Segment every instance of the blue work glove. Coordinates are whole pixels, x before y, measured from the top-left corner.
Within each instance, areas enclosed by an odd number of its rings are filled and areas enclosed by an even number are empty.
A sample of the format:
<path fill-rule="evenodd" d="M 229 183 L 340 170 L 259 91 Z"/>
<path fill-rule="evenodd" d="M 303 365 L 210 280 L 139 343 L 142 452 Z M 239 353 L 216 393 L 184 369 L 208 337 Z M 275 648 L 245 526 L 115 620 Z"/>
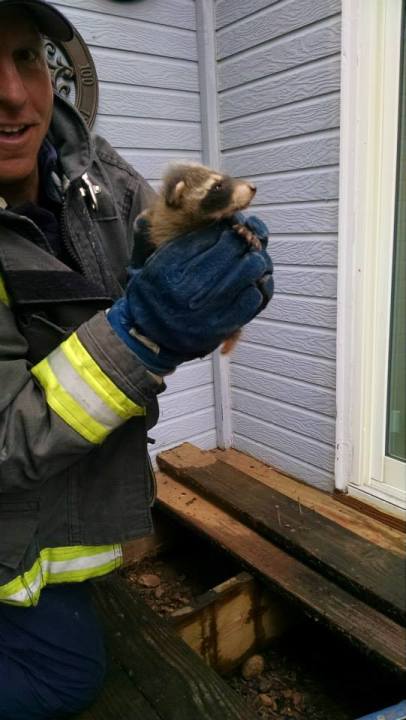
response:
<path fill-rule="evenodd" d="M 195 231 L 175 239 L 162 246 L 150 256 L 142 268 L 131 270 L 131 277 L 124 297 L 116 302 L 110 310 L 107 317 L 114 330 L 133 351 L 147 368 L 158 375 L 164 375 L 174 371 L 178 364 L 209 354 L 227 338 L 257 315 L 267 304 L 273 294 L 272 262 L 266 251 L 268 231 L 264 223 L 254 216 L 246 219 L 237 214 L 232 221 L 244 222 L 261 240 L 262 250 L 255 250 L 224 221 L 215 224 L 204 230 Z"/>

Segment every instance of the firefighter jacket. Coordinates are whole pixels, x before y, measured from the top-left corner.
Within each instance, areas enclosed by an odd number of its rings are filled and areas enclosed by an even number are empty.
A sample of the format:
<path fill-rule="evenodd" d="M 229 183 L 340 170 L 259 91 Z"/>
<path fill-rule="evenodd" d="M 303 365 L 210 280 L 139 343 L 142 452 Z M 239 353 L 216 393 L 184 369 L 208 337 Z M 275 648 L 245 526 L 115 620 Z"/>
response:
<path fill-rule="evenodd" d="M 122 294 L 133 247 L 133 219 L 149 202 L 152 192 L 146 182 L 101 138 L 92 138 L 76 110 L 57 97 L 48 141 L 57 149 L 63 171 L 63 201 L 61 223 L 64 251 L 73 261 L 67 264 L 53 254 L 45 236 L 33 221 L 12 211 L 0 200 L 0 601 L 28 606 L 37 604 L 41 590 L 46 584 L 79 581 L 107 574 L 122 563 L 122 541 L 152 533 L 151 511 L 153 485 L 147 459 L 147 429 L 158 420 L 156 394 L 164 388 L 115 334 L 106 319 L 106 309 Z"/>

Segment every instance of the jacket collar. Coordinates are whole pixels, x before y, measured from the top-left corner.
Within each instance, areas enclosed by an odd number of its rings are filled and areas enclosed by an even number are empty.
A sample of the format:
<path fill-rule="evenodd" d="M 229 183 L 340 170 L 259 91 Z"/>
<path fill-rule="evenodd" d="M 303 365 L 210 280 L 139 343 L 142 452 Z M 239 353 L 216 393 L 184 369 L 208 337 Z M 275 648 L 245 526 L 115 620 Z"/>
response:
<path fill-rule="evenodd" d="M 64 173 L 71 182 L 75 181 L 88 171 L 94 159 L 94 151 L 89 131 L 79 112 L 69 103 L 58 95 L 54 95 L 54 108 L 53 117 L 48 135 L 48 139 L 57 150 Z"/>

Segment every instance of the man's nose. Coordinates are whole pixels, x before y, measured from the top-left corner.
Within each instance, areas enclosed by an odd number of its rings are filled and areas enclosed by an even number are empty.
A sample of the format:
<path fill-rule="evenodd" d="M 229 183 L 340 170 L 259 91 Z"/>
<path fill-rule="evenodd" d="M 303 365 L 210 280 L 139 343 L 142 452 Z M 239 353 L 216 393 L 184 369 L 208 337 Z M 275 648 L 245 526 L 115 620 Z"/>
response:
<path fill-rule="evenodd" d="M 18 69 L 12 60 L 6 59 L 8 60 L 0 60 L 0 106 L 5 107 L 11 110 L 18 110 L 25 104 L 27 97 L 26 89 Z"/>

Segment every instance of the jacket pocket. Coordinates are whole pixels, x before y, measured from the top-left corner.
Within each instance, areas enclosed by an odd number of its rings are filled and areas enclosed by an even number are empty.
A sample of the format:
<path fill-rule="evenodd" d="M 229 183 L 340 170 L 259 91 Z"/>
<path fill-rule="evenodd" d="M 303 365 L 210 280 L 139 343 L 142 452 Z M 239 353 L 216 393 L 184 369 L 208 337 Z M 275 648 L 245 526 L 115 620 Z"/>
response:
<path fill-rule="evenodd" d="M 38 527 L 39 517 L 39 507 L 37 502 L 33 501 L 17 501 L 4 499 L 0 497 L 0 565 L 13 570 L 17 568 L 22 560 L 28 547 L 35 536 Z"/>
<path fill-rule="evenodd" d="M 62 328 L 40 315 L 33 314 L 31 315 L 19 318 L 19 327 L 27 342 L 29 348 L 27 358 L 32 364 L 36 364 L 49 354 L 72 332 L 73 328 Z"/>

